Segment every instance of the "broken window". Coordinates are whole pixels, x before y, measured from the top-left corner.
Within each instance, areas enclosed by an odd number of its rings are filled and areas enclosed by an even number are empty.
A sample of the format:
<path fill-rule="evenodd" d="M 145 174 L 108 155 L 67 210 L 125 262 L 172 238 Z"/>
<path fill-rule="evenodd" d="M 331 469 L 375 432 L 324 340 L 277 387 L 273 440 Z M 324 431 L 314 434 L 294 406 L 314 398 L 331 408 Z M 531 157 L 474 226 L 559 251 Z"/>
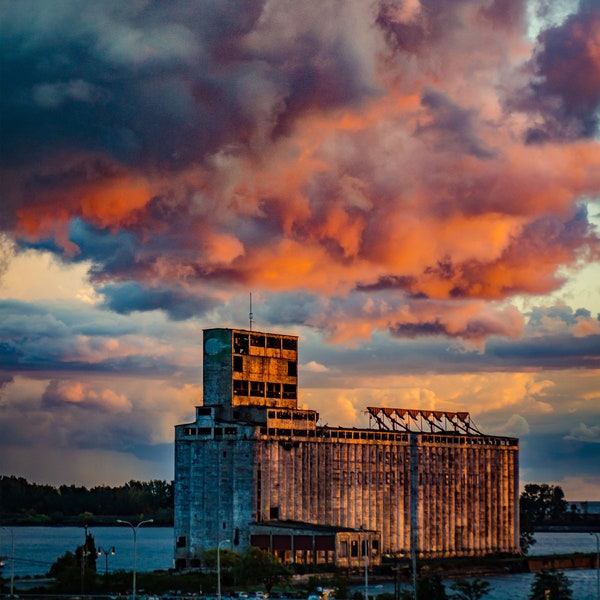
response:
<path fill-rule="evenodd" d="M 283 399 L 296 399 L 296 385 L 294 384 L 283 384 L 283 393 L 282 395 Z"/>
<path fill-rule="evenodd" d="M 292 338 L 283 338 L 282 341 L 282 346 L 284 350 L 297 350 L 297 340 Z"/>
<path fill-rule="evenodd" d="M 252 381 L 250 384 L 250 395 L 256 397 L 264 397 L 265 393 L 265 387 L 264 382 L 256 381 Z"/>
<path fill-rule="evenodd" d="M 248 381 L 242 380 L 234 380 L 233 382 L 234 394 L 238 396 L 248 396 Z"/>
<path fill-rule="evenodd" d="M 234 335 L 234 353 L 239 354 L 248 354 L 249 345 L 248 334 L 242 334 L 238 333 Z"/>
<path fill-rule="evenodd" d="M 279 399 L 281 396 L 281 384 L 277 383 L 267 383 L 267 397 L 270 398 L 274 398 Z"/>
<path fill-rule="evenodd" d="M 281 339 L 277 337 L 271 336 L 267 336 L 266 341 L 267 339 L 267 346 L 268 348 L 277 349 L 281 349 Z"/>

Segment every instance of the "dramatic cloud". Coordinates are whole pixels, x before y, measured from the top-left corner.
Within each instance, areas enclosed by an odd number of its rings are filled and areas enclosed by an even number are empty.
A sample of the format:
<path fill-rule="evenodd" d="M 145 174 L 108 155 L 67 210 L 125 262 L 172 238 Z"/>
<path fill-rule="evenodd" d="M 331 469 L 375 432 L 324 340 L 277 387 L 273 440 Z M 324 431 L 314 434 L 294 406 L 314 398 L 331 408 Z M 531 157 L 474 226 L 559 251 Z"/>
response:
<path fill-rule="evenodd" d="M 202 327 L 246 325 L 251 291 L 259 326 L 300 334 L 306 402 L 320 407 L 323 414 L 359 421 L 366 402 L 409 402 L 424 407 L 462 403 L 484 414 L 499 410 L 490 423 L 498 430 L 536 436 L 536 421 L 519 408 L 547 406 L 542 401 L 531 403 L 519 383 L 524 373 L 599 369 L 598 281 L 582 281 L 578 273 L 599 277 L 598 199 L 600 195 L 600 6 L 593 0 L 551 5 L 533 0 L 375 0 L 329 0 L 307 4 L 291 0 L 236 2 L 101 2 L 26 0 L 2 3 L 0 54 L 3 66 L 0 229 L 0 378 L 0 398 L 11 397 L 11 415 L 22 396 L 38 403 L 40 423 L 59 410 L 75 416 L 83 411 L 100 416 L 96 440 L 112 429 L 113 418 L 138 412 L 145 404 L 126 381 L 139 376 L 195 389 L 200 375 Z M 473 375 L 473 386 L 460 391 L 455 379 L 447 392 L 420 379 L 399 395 L 396 385 L 377 386 L 375 377 L 430 376 Z M 189 395 L 177 415 L 163 414 L 160 427 L 189 413 L 200 398 Z M 134 439 L 168 440 L 142 419 Z M 560 434 L 588 442 L 578 422 L 567 422 Z M 499 397 L 483 399 L 478 386 L 494 385 Z M 507 373 L 506 388 L 486 376 Z"/>

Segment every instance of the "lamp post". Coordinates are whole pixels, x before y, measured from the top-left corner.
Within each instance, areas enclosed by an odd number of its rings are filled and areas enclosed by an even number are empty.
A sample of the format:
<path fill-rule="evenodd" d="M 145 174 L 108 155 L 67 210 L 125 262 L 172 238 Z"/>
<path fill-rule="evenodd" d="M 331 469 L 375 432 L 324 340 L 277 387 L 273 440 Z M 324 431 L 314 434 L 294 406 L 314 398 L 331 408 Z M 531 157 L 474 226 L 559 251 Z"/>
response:
<path fill-rule="evenodd" d="M 10 593 L 10 597 L 13 598 L 14 596 L 14 532 L 12 528 L 3 527 L 2 529 L 8 531 L 11 536 L 11 574 Z"/>
<path fill-rule="evenodd" d="M 81 595 L 83 596 L 85 593 L 85 572 L 86 562 L 88 554 L 88 528 L 87 524 L 84 524 L 84 543 L 81 549 Z"/>
<path fill-rule="evenodd" d="M 368 600 L 368 545 L 366 529 L 362 525 L 360 529 L 361 529 L 363 533 L 362 547 L 364 558 L 364 600 Z"/>
<path fill-rule="evenodd" d="M 217 600 L 221 600 L 221 583 L 220 562 L 220 551 L 221 545 L 225 543 L 229 543 L 231 541 L 228 539 L 224 539 L 219 542 L 217 548 Z"/>
<path fill-rule="evenodd" d="M 104 549 L 101 547 L 98 548 L 97 555 L 100 556 L 103 554 L 105 555 L 105 577 L 107 576 L 108 572 L 108 555 L 115 555 L 115 548 L 113 545 L 112 547 L 108 549 Z"/>
<path fill-rule="evenodd" d="M 600 600 L 600 534 L 598 533 L 590 532 L 590 535 L 593 535 L 596 539 L 596 545 L 597 549 L 596 556 L 596 561 L 597 583 L 597 600 Z"/>
<path fill-rule="evenodd" d="M 144 520 L 134 526 L 131 522 L 124 520 L 117 519 L 119 520 L 115 521 L 120 524 L 124 524 L 129 526 L 132 530 L 133 534 L 134 549 L 133 566 L 133 572 L 132 595 L 132 600 L 135 600 L 136 596 L 136 559 L 137 549 L 136 551 L 137 543 L 137 529 L 141 526 L 147 523 L 152 523 L 153 519 Z"/>

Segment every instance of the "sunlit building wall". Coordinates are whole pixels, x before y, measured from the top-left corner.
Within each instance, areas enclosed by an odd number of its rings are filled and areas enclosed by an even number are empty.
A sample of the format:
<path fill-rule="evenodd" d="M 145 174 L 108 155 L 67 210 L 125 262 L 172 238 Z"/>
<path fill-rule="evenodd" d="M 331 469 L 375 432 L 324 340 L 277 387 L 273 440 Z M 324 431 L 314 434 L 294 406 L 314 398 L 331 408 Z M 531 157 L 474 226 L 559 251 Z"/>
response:
<path fill-rule="evenodd" d="M 252 544 L 273 552 L 283 560 L 297 562 L 334 562 L 341 566 L 361 566 L 366 551 L 371 564 L 379 563 L 382 555 L 430 557 L 476 556 L 518 552 L 518 439 L 483 435 L 472 426 L 468 414 L 375 407 L 369 408 L 370 428 L 364 429 L 318 426 L 318 413 L 297 408 L 297 372 L 298 354 L 297 337 L 233 329 L 213 329 L 204 331 L 204 403 L 196 409 L 196 421 L 175 427 L 175 558 L 177 567 L 201 566 L 202 552 L 228 540 L 227 545 L 240 552 Z"/>

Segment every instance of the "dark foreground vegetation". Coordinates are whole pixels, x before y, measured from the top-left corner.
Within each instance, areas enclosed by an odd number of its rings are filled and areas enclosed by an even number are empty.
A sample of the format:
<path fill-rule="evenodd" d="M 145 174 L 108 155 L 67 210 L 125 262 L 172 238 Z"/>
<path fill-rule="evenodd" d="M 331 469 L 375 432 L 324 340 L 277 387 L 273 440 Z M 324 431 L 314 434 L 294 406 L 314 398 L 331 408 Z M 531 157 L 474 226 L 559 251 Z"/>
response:
<path fill-rule="evenodd" d="M 97 486 L 90 489 L 82 486 L 64 485 L 57 487 L 32 483 L 21 477 L 2 475 L 0 479 L 0 525 L 80 525 L 84 523 L 91 524 L 114 524 L 116 515 L 120 518 L 138 518 L 142 515 L 152 517 L 156 525 L 173 525 L 173 483 L 155 479 L 148 482 L 131 481 L 122 486 L 115 487 L 105 486 Z"/>
<path fill-rule="evenodd" d="M 351 573 L 334 569 L 329 565 L 326 572 L 317 568 L 305 573 L 307 565 L 282 565 L 271 555 L 256 548 L 251 548 L 243 555 L 224 549 L 220 553 L 221 590 L 224 600 L 233 600 L 239 590 L 249 590 L 249 600 L 262 600 L 264 594 L 274 600 L 334 600 L 364 600 L 363 572 Z M 97 557 L 93 536 L 89 533 L 85 544 L 67 552 L 53 564 L 46 579 L 33 580 L 26 594 L 19 590 L 20 597 L 28 599 L 62 597 L 127 598 L 132 592 L 132 573 L 127 571 L 103 572 Z M 526 559 L 497 558 L 476 560 L 468 559 L 444 561 L 420 561 L 416 580 L 419 599 L 429 600 L 478 600 L 486 597 L 492 588 L 484 577 L 499 573 L 520 572 L 526 570 Z M 207 600 L 214 600 L 217 591 L 216 550 L 208 550 L 203 557 L 204 571 L 185 572 L 159 571 L 148 573 L 137 573 L 136 597 L 187 598 L 201 597 Z M 372 582 L 394 582 L 394 593 L 381 593 L 376 596 L 376 600 L 408 600 L 413 598 L 412 584 L 413 580 L 409 565 L 388 562 L 371 572 Z M 569 576 L 559 571 L 546 570 L 535 574 L 528 599 L 534 600 L 573 600 Z M 9 581 L 3 579 L 1 593 L 9 593 Z"/>
<path fill-rule="evenodd" d="M 235 590 L 255 591 L 250 600 L 262 600 L 263 594 L 275 600 L 307 599 L 312 600 L 364 600 L 362 588 L 364 573 L 336 569 L 329 565 L 318 567 L 306 565 L 284 565 L 268 553 L 252 547 L 242 555 L 224 548 L 218 553 L 215 549 L 204 551 L 202 559 L 203 570 L 179 572 L 174 570 L 136 573 L 136 589 L 138 597 L 144 597 L 148 594 L 165 598 L 198 597 L 213 600 L 217 591 L 217 562 L 219 562 L 221 590 L 225 599 L 233 600 Z M 19 580 L 16 589 L 22 598 L 42 598 L 83 596 L 125 598 L 132 593 L 133 572 L 102 570 L 103 563 L 92 533 L 87 533 L 84 544 L 58 558 L 44 578 Z M 419 598 L 430 600 L 478 600 L 487 595 L 491 588 L 485 576 L 527 571 L 527 559 L 512 557 L 494 557 L 496 558 L 419 561 L 416 580 Z M 385 559 L 383 564 L 371 570 L 371 582 L 394 582 L 395 594 L 378 594 L 377 600 L 407 600 L 413 597 L 412 588 L 413 580 L 410 561 Z M 549 595 L 540 596 L 545 600 L 567 600 L 572 599 L 568 577 L 558 571 L 544 571 L 536 574 L 529 598 L 536 599 L 540 590 L 555 590 Z M 2 579 L 0 593 L 10 593 L 10 579 Z M 27 582 L 27 591 L 22 590 Z"/>

